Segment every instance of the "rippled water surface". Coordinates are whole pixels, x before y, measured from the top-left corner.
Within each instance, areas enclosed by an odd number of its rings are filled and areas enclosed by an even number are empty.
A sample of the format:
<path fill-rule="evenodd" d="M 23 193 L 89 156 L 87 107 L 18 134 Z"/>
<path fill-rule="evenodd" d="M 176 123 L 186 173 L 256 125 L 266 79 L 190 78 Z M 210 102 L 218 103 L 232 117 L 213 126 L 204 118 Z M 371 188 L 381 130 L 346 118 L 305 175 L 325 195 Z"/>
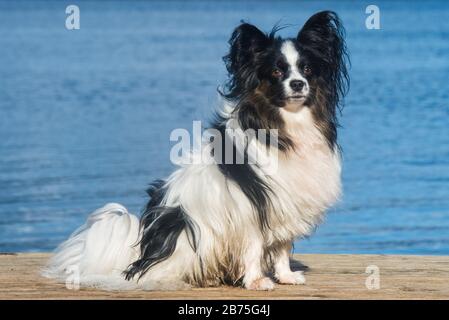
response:
<path fill-rule="evenodd" d="M 381 30 L 367 30 L 364 24 L 366 2 L 315 2 L 283 1 L 274 3 L 226 1 L 222 2 L 77 2 L 81 11 L 81 29 L 73 32 L 65 29 L 65 2 L 0 1 L 0 251 L 49 251 L 83 222 L 89 212 L 107 202 L 119 202 L 138 213 L 146 201 L 144 190 L 152 179 L 166 176 L 173 168 L 169 160 L 169 132 L 175 128 L 192 128 L 192 120 L 207 120 L 217 103 L 216 89 L 226 78 L 221 58 L 227 50 L 227 38 L 242 18 L 269 30 L 277 22 L 291 25 L 280 33 L 293 37 L 306 18 L 316 11 L 331 8 L 341 15 L 347 30 L 347 40 L 352 58 L 352 85 L 341 120 L 340 141 L 344 151 L 344 199 L 330 212 L 326 221 L 311 238 L 297 243 L 294 249 L 299 252 L 449 254 L 449 3 L 444 1 L 417 3 L 376 1 L 381 9 Z"/>

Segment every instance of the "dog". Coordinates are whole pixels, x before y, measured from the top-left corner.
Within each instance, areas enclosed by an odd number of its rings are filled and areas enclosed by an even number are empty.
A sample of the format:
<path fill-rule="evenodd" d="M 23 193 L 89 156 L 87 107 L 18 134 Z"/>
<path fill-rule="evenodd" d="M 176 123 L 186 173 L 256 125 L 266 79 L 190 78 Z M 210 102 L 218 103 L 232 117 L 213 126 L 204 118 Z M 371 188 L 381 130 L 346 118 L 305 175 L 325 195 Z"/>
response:
<path fill-rule="evenodd" d="M 349 83 L 348 69 L 349 59 L 345 43 L 343 25 L 335 12 L 323 11 L 310 17 L 295 38 L 283 39 L 275 34 L 280 30 L 276 27 L 269 33 L 264 33 L 253 25 L 244 22 L 234 30 L 229 41 L 230 49 L 224 60 L 230 78 L 220 92 L 223 98 L 223 107 L 210 126 L 215 137 L 229 137 L 228 130 L 258 130 L 256 135 L 243 146 L 228 138 L 221 148 L 210 148 L 211 142 L 204 142 L 205 149 L 200 154 L 210 158 L 208 162 L 182 165 L 166 179 L 153 182 L 148 190 L 150 200 L 144 209 L 140 220 L 118 204 L 109 204 L 91 214 L 86 223 L 57 248 L 44 271 L 45 276 L 64 280 L 70 270 L 76 270 L 81 285 L 113 289 L 141 288 L 149 290 L 167 290 L 195 286 L 239 285 L 251 290 L 272 290 L 276 280 L 279 284 L 305 284 L 305 278 L 302 271 L 291 271 L 289 258 L 293 241 L 310 235 L 324 218 L 326 210 L 336 203 L 341 195 L 341 151 L 337 141 L 338 118 Z M 253 156 L 255 151 L 264 151 L 264 161 L 277 162 L 276 171 L 267 173 L 261 160 Z M 241 156 L 243 162 L 224 161 L 226 150 L 233 151 L 232 161 Z M 260 134 L 259 130 L 276 131 L 274 135 Z"/>

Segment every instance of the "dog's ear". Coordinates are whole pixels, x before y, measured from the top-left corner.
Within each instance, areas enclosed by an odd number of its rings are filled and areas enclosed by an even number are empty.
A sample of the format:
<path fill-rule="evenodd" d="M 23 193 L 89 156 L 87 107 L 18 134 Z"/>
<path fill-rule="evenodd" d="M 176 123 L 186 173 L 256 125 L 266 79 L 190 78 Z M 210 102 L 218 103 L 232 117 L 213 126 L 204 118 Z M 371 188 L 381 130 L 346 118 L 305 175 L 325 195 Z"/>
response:
<path fill-rule="evenodd" d="M 345 39 L 345 31 L 340 19 L 336 13 L 331 11 L 322 11 L 309 18 L 297 35 L 297 40 L 305 50 L 310 52 L 316 58 L 320 60 L 320 66 L 324 76 L 327 78 L 327 82 L 332 86 L 332 91 L 335 104 L 338 104 L 339 100 L 347 91 L 349 84 L 349 78 L 346 66 L 350 63 L 346 48 Z"/>
<path fill-rule="evenodd" d="M 335 12 L 329 11 L 323 11 L 313 15 L 313 16 L 309 18 L 297 35 L 298 42 L 307 49 L 312 51 L 312 53 L 321 57 L 329 64 L 334 63 L 340 60 L 345 52 L 344 29 L 338 16 Z"/>
<path fill-rule="evenodd" d="M 268 46 L 269 42 L 269 37 L 253 25 L 247 23 L 243 23 L 234 30 L 229 41 L 230 47 L 230 53 L 224 57 L 227 69 L 230 74 L 235 74 L 244 67 L 250 65 L 255 60 L 256 56 Z"/>

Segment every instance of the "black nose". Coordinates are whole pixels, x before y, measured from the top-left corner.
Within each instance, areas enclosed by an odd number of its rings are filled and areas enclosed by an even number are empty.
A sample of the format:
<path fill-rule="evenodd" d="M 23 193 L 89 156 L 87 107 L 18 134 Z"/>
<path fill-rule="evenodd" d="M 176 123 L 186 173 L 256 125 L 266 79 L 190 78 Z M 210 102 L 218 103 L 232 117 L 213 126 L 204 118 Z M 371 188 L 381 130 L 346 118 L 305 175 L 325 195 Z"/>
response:
<path fill-rule="evenodd" d="M 290 86 L 293 90 L 294 91 L 301 91 L 303 88 L 305 83 L 301 80 L 293 80 L 291 81 L 290 82 Z"/>

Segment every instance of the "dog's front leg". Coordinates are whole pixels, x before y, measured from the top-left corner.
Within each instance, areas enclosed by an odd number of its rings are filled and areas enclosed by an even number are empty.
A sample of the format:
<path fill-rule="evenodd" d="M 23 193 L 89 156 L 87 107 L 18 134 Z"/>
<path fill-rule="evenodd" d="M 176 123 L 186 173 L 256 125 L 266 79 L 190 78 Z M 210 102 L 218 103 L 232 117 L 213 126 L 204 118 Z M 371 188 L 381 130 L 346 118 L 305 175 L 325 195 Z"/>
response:
<path fill-rule="evenodd" d="M 297 271 L 293 272 L 290 267 L 290 263 L 289 259 L 291 248 L 291 243 L 289 243 L 281 246 L 281 247 L 275 256 L 274 266 L 275 274 L 275 278 L 282 284 L 305 284 L 306 281 L 302 271 Z"/>
<path fill-rule="evenodd" d="M 243 283 L 245 287 L 250 290 L 270 290 L 274 289 L 274 284 L 272 280 L 263 273 L 262 266 L 263 252 L 264 254 L 263 245 L 263 240 L 257 237 L 253 237 L 249 242 L 244 252 L 243 261 L 245 272 Z"/>

